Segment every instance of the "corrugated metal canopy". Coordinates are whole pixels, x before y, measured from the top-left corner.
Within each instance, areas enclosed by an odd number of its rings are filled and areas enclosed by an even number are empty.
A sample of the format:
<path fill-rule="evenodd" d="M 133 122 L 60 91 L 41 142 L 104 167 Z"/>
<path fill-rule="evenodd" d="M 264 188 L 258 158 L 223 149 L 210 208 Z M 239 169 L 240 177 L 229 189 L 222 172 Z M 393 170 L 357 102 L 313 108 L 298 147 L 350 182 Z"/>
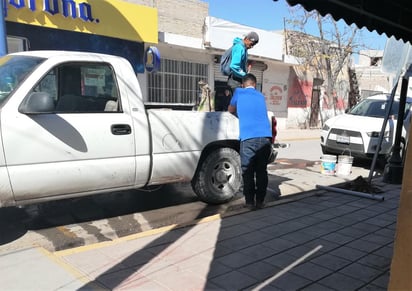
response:
<path fill-rule="evenodd" d="M 397 39 L 401 39 L 412 43 L 412 0 L 285 0 L 292 6 L 299 4 L 303 6 L 308 11 L 317 10 L 323 16 L 330 14 L 336 20 L 342 19 L 348 24 L 354 24 L 360 28 L 366 27 L 370 32 L 375 30 L 380 34 L 385 33 L 388 37 L 393 36 Z"/>

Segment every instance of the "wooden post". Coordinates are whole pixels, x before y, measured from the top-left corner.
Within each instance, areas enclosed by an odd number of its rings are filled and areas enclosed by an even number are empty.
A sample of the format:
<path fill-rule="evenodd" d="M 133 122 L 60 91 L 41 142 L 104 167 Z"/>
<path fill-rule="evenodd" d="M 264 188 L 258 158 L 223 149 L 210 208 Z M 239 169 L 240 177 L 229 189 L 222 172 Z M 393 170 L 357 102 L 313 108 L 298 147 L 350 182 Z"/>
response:
<path fill-rule="evenodd" d="M 388 290 L 412 290 L 412 278 L 411 274 L 412 270 L 412 150 L 408 150 L 406 156 L 403 174 L 402 185 L 396 230 L 393 255 L 392 260 Z M 409 133 L 411 133 L 411 129 L 409 127 Z"/>

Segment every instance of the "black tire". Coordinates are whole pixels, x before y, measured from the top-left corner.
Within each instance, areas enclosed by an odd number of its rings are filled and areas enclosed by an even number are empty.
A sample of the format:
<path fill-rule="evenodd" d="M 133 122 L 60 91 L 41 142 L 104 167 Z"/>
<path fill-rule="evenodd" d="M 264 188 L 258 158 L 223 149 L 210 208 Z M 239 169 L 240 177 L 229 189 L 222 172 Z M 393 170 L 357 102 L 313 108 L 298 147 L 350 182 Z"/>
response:
<path fill-rule="evenodd" d="M 324 155 L 329 154 L 334 154 L 330 152 L 331 151 L 326 150 L 324 146 L 321 145 L 321 148 L 322 154 L 326 154 Z"/>
<path fill-rule="evenodd" d="M 213 151 L 207 155 L 199 167 L 197 173 L 192 181 L 192 188 L 200 200 L 209 204 L 221 204 L 231 200 L 241 187 L 242 179 L 240 161 L 240 156 L 234 149 L 228 148 L 220 148 Z"/>

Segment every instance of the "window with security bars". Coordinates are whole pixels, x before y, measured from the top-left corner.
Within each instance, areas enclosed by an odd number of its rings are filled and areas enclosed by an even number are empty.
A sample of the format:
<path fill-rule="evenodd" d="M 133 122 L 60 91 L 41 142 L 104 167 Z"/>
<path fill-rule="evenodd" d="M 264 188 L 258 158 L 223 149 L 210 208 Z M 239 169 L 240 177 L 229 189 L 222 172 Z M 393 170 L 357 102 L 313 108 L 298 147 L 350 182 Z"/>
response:
<path fill-rule="evenodd" d="M 195 105 L 200 98 L 201 92 L 198 82 L 201 80 L 208 80 L 208 64 L 193 63 L 182 61 L 163 59 L 162 58 L 159 72 L 148 74 L 148 99 L 146 103 L 162 104 L 189 105 Z"/>

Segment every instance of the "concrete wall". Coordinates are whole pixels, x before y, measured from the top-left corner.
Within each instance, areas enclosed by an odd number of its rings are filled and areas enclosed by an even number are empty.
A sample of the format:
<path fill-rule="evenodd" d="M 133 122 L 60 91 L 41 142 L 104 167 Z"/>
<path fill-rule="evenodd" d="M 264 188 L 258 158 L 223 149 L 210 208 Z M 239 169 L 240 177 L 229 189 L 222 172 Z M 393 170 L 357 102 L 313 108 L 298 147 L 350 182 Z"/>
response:
<path fill-rule="evenodd" d="M 159 31 L 183 35 L 186 36 L 198 38 L 202 38 L 204 20 L 208 15 L 208 4 L 197 0 L 123 0 L 128 2 L 143 5 L 157 8 L 159 21 L 158 22 Z"/>
<path fill-rule="evenodd" d="M 285 129 L 287 121 L 288 115 L 287 100 L 289 72 L 289 66 L 278 63 L 267 61 L 268 69 L 264 71 L 263 75 L 262 92 L 265 96 L 268 110 L 273 112 L 277 120 L 277 125 L 278 129 Z"/>
<path fill-rule="evenodd" d="M 387 93 L 391 91 L 393 86 L 393 80 L 389 75 L 382 72 L 382 63 L 384 51 L 380 50 L 361 50 L 359 53 L 359 61 L 355 68 L 359 89 L 362 96 L 362 91 L 378 91 Z"/>
<path fill-rule="evenodd" d="M 364 67 L 368 67 L 372 65 L 377 61 L 379 65 L 381 64 L 383 56 L 383 51 L 381 50 L 360 50 L 359 52 L 359 56 L 358 65 Z"/>
<path fill-rule="evenodd" d="M 383 74 L 380 67 L 356 67 L 356 74 L 360 91 L 365 90 L 388 92 L 392 90 L 391 78 L 387 74 Z"/>

